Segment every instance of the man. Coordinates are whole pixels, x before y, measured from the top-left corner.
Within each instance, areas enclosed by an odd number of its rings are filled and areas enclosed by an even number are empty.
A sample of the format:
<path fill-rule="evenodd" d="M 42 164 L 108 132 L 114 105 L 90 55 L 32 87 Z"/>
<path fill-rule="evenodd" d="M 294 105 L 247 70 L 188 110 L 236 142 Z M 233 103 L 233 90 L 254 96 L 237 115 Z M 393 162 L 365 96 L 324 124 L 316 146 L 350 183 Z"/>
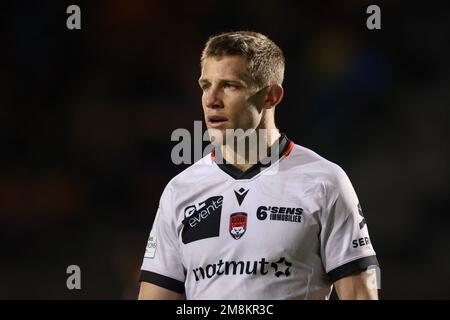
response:
<path fill-rule="evenodd" d="M 251 32 L 232 32 L 218 35 L 209 39 L 202 53 L 200 86 L 203 91 L 202 102 L 206 122 L 215 150 L 171 180 L 163 192 L 147 246 L 141 272 L 140 299 L 328 299 L 334 283 L 339 299 L 378 299 L 373 270 L 368 267 L 378 265 L 358 199 L 349 180 L 343 170 L 310 150 L 295 144 L 277 130 L 274 117 L 275 108 L 283 98 L 284 56 L 279 47 L 262 34 Z M 245 132 L 229 138 L 228 131 L 237 129 Z M 235 143 L 243 141 L 245 148 L 235 148 Z M 261 150 L 271 156 L 261 157 Z M 250 161 L 256 153 L 256 161 Z"/>

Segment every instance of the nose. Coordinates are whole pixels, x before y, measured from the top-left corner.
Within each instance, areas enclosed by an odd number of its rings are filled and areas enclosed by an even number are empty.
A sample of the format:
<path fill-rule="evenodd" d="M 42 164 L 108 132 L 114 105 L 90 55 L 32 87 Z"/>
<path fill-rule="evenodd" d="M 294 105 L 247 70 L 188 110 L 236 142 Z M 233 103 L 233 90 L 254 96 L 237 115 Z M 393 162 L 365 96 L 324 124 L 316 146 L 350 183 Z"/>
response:
<path fill-rule="evenodd" d="M 215 109 L 219 108 L 223 108 L 223 103 L 220 94 L 216 88 L 212 87 L 203 93 L 204 103 L 207 108 Z"/>

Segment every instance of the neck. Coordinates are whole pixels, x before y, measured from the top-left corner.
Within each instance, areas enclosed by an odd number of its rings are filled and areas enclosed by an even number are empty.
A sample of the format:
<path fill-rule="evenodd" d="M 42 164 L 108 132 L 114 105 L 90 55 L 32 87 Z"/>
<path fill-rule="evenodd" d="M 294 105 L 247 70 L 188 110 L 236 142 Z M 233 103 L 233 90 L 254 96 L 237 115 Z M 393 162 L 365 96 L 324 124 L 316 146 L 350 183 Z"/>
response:
<path fill-rule="evenodd" d="M 274 125 L 269 128 L 258 128 L 248 137 L 234 139 L 221 146 L 221 151 L 224 158 L 227 162 L 234 165 L 243 171 L 245 171 L 257 163 L 263 158 L 269 156 L 271 153 L 271 146 L 280 138 L 280 134 L 278 130 Z"/>

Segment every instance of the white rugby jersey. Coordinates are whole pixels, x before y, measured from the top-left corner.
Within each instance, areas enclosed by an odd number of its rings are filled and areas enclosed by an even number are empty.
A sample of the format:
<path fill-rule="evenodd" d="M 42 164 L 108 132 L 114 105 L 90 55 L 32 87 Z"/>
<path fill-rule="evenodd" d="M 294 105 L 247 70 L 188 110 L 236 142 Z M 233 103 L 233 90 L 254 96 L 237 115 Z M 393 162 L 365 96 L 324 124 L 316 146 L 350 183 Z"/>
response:
<path fill-rule="evenodd" d="M 357 271 L 364 270 L 369 266 L 378 264 L 357 196 L 348 177 L 340 167 L 304 147 L 295 144 L 282 135 L 280 139 L 280 155 L 276 154 L 278 160 L 268 165 L 257 164 L 245 172 L 228 163 L 216 164 L 213 154 L 206 156 L 179 174 L 170 181 L 163 192 L 147 245 L 141 269 L 141 280 L 181 293 L 185 292 L 187 299 L 328 299 L 335 281 Z"/>

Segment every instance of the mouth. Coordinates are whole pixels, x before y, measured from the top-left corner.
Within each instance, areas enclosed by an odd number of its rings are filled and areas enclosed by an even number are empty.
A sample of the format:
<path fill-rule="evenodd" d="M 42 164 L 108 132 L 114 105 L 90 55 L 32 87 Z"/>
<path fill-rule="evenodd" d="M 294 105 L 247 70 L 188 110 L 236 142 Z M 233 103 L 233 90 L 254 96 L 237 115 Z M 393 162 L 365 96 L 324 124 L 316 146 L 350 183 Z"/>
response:
<path fill-rule="evenodd" d="M 211 127 L 220 127 L 224 125 L 228 120 L 227 118 L 223 116 L 213 115 L 207 117 L 207 124 Z"/>

